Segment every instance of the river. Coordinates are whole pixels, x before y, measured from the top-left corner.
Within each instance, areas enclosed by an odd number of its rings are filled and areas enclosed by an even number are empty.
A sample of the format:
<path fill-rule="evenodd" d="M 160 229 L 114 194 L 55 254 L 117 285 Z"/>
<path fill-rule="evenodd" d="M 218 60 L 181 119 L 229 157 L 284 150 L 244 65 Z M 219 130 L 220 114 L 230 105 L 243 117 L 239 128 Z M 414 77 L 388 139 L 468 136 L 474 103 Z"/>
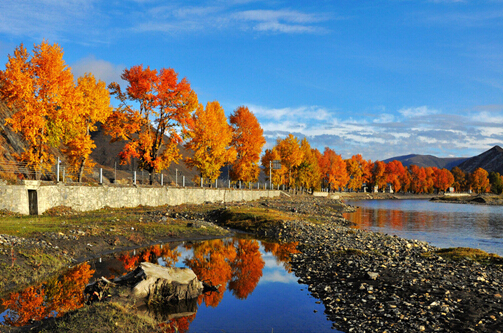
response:
<path fill-rule="evenodd" d="M 449 247 L 467 247 L 476 248 L 503 256 L 503 206 L 441 203 L 424 200 L 363 200 L 361 201 L 345 201 L 345 203 L 358 207 L 356 212 L 343 214 L 345 218 L 356 223 L 358 228 L 389 234 L 411 239 L 426 241 L 435 246 L 444 248 Z"/>

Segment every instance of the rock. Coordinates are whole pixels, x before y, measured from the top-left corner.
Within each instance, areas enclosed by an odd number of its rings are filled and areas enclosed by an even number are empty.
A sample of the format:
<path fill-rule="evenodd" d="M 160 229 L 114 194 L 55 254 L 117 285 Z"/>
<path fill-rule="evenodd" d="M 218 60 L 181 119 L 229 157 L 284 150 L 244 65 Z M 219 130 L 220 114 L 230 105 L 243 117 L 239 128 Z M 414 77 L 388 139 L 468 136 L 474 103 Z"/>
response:
<path fill-rule="evenodd" d="M 203 285 L 192 270 L 187 268 L 168 268 L 146 262 L 144 262 L 132 272 L 120 278 L 114 280 L 114 283 L 131 285 L 133 295 L 138 298 L 143 298 L 150 300 L 160 298 L 167 301 L 176 301 L 197 298 L 203 291 Z"/>
<path fill-rule="evenodd" d="M 368 272 L 366 273 L 367 277 L 368 278 L 374 280 L 376 280 L 379 275 L 378 273 L 374 272 Z"/>

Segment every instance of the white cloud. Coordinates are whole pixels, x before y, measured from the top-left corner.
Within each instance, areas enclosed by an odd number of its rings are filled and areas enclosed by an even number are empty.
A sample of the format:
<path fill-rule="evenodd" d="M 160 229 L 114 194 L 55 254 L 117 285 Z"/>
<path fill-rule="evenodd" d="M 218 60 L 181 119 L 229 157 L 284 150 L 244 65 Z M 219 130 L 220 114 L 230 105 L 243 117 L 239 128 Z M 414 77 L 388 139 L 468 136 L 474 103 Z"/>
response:
<path fill-rule="evenodd" d="M 317 147 L 321 152 L 327 145 L 346 158 L 359 153 L 366 159 L 382 160 L 396 156 L 414 153 L 435 155 L 440 157 L 457 156 L 477 155 L 497 144 L 503 144 L 503 110 L 491 108 L 491 112 L 479 111 L 457 115 L 439 113 L 437 109 L 425 106 L 400 109 L 396 115 L 384 112 L 379 114 L 363 115 L 358 118 L 344 118 L 342 112 L 329 112 L 327 108 L 312 106 L 276 108 L 272 109 L 254 105 L 252 109 L 262 125 L 267 142 L 266 148 L 273 148 L 278 137 L 285 138 L 290 132 L 299 138 L 307 137 L 312 147 Z M 319 110 L 325 112 L 320 115 L 321 121 L 314 119 Z M 386 107 L 379 110 L 385 111 Z"/>
<path fill-rule="evenodd" d="M 297 278 L 294 275 L 286 273 L 284 270 L 280 271 L 281 270 L 273 270 L 275 271 L 265 273 L 260 280 L 260 283 L 272 282 L 279 283 L 292 283 L 297 282 Z"/>
<path fill-rule="evenodd" d="M 437 110 L 428 108 L 427 106 L 420 106 L 422 107 L 406 108 L 400 109 L 398 112 L 405 117 L 409 118 L 414 117 L 426 116 L 431 115 L 437 114 L 438 112 Z"/>
<path fill-rule="evenodd" d="M 51 40 L 60 40 L 67 31 L 78 31 L 90 21 L 99 14 L 94 12 L 94 1 L 80 0 L 69 0 L 65 1 L 51 0 L 19 0 L 15 1 L 6 1 L 0 2 L 0 33 L 3 33 L 16 36 L 28 36 L 35 39 L 39 42 L 44 38 Z"/>
<path fill-rule="evenodd" d="M 110 62 L 104 60 L 96 59 L 94 55 L 89 56 L 81 59 L 74 63 L 72 67 L 72 72 L 76 78 L 82 76 L 86 73 L 92 73 L 96 79 L 100 79 L 108 84 L 112 82 L 117 82 L 122 85 L 123 82 L 121 78 L 122 73 L 125 67 L 124 65 L 116 65 Z"/>

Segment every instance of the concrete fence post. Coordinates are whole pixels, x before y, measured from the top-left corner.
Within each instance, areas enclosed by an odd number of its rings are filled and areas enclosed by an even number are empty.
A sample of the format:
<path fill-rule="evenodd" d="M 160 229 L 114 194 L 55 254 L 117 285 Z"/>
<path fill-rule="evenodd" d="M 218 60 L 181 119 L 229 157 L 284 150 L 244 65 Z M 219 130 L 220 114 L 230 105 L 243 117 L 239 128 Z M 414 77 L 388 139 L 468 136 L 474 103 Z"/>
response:
<path fill-rule="evenodd" d="M 58 184 L 60 180 L 60 161 L 58 156 L 56 169 L 57 179 Z"/>
<path fill-rule="evenodd" d="M 136 185 L 136 171 L 133 171 L 133 184 Z"/>
<path fill-rule="evenodd" d="M 203 187 L 203 179 L 201 176 L 200 181 L 200 185 L 202 189 Z"/>
<path fill-rule="evenodd" d="M 185 187 L 185 176 L 182 176 L 183 187 Z"/>
<path fill-rule="evenodd" d="M 218 177 L 215 181 L 215 188 L 218 188 Z"/>
<path fill-rule="evenodd" d="M 161 181 L 161 186 L 163 186 L 163 175 L 161 172 L 161 180 L 160 183 Z"/>
<path fill-rule="evenodd" d="M 259 184 L 261 183 L 257 182 L 257 189 L 260 189 Z"/>
<path fill-rule="evenodd" d="M 99 183 L 102 184 L 103 184 L 103 170 L 104 169 L 100 168 L 99 175 Z"/>

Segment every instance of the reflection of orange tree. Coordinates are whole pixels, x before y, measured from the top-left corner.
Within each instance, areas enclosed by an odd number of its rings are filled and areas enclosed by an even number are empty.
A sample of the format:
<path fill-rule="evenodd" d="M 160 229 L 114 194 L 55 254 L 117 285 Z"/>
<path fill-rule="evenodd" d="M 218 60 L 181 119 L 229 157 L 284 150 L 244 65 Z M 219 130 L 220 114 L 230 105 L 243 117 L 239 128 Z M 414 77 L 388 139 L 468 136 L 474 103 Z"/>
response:
<path fill-rule="evenodd" d="M 146 262 L 157 263 L 158 258 L 162 257 L 165 262 L 166 267 L 172 267 L 177 262 L 179 257 L 181 253 L 175 249 L 173 250 L 168 247 L 162 247 L 162 249 L 160 245 L 156 245 L 145 249 L 132 256 L 128 253 L 123 254 L 118 257 L 118 260 L 122 262 L 124 266 L 124 268 L 128 271 L 135 269 L 137 265 L 141 262 Z"/>
<path fill-rule="evenodd" d="M 229 284 L 229 288 L 238 299 L 246 299 L 249 294 L 255 289 L 262 275 L 262 270 L 265 264 L 265 263 L 262 259 L 259 249 L 259 243 L 255 240 L 238 240 L 237 255 L 234 262 L 232 264 L 232 279 Z"/>
<path fill-rule="evenodd" d="M 160 327 L 163 333 L 184 333 L 188 332 L 190 323 L 195 319 L 196 313 L 194 313 L 194 314 L 173 319 L 170 320 L 164 323 L 159 324 Z"/>
<path fill-rule="evenodd" d="M 50 315 L 55 311 L 59 317 L 68 311 L 79 308 L 83 306 L 83 291 L 92 276 L 94 272 L 86 262 L 71 269 L 60 278 L 55 278 L 41 284 L 27 288 L 21 292 L 9 294 L 9 298 L 3 301 L 3 306 L 8 309 L 5 319 L 6 323 L 11 326 L 21 326 L 25 325 L 31 320 L 40 320 Z"/>
<path fill-rule="evenodd" d="M 291 258 L 291 254 L 300 253 L 297 249 L 298 242 L 293 242 L 281 244 L 275 243 L 270 243 L 262 241 L 262 245 L 263 245 L 266 252 L 271 252 L 278 262 L 283 264 L 284 268 L 291 274 L 292 270 L 290 262 Z"/>
<path fill-rule="evenodd" d="M 200 305 L 204 299 L 206 306 L 216 307 L 222 299 L 227 283 L 231 279 L 232 275 L 231 263 L 233 262 L 236 256 L 235 248 L 233 242 L 225 242 L 222 240 L 211 240 L 209 241 L 194 245 L 194 254 L 192 258 L 187 258 L 184 262 L 188 267 L 192 269 L 197 276 L 199 280 L 208 282 L 216 286 L 220 284 L 219 293 L 212 293 L 208 295 L 200 296 L 198 301 Z"/>

